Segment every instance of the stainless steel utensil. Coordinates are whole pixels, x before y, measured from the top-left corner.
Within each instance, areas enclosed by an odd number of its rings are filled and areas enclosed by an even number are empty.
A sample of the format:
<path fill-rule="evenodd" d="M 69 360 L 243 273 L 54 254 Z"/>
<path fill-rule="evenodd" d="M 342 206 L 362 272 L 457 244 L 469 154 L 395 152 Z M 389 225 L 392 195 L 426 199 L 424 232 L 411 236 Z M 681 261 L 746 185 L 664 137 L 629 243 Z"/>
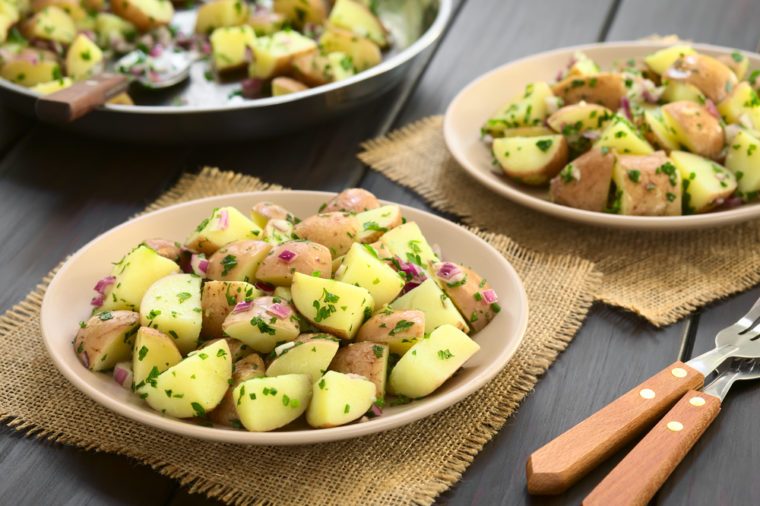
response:
<path fill-rule="evenodd" d="M 528 492 L 535 494 L 558 494 L 567 489 L 600 463 L 657 420 L 688 391 L 702 387 L 706 376 L 713 372 L 725 360 L 732 357 L 760 358 L 760 299 L 745 316 L 716 335 L 716 348 L 685 363 L 677 361 L 664 369 L 531 454 L 526 466 Z"/>
<path fill-rule="evenodd" d="M 733 359 L 730 367 L 724 369 L 719 376 L 701 391 L 690 390 L 681 399 L 660 421 L 597 486 L 582 503 L 587 506 L 605 506 L 611 504 L 618 506 L 645 506 L 656 493 L 717 416 L 727 393 L 735 382 L 741 380 L 751 380 L 760 378 L 760 364 L 754 359 Z"/>

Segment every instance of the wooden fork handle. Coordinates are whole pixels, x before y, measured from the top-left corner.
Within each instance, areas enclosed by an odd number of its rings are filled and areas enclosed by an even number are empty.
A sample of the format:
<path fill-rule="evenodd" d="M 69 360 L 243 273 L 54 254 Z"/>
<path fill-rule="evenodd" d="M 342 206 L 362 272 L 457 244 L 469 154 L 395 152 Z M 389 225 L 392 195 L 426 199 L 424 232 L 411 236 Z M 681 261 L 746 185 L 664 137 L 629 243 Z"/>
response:
<path fill-rule="evenodd" d="M 528 492 L 534 494 L 558 494 L 563 492 L 634 437 L 652 425 L 689 390 L 701 388 L 705 379 L 701 373 L 681 362 L 677 361 L 534 452 L 527 461 L 526 468 Z"/>
<path fill-rule="evenodd" d="M 52 123 L 66 123 L 71 122 L 83 116 L 98 107 L 104 104 L 110 99 L 126 90 L 130 81 L 123 75 L 111 73 L 102 73 L 100 74 L 76 83 L 71 86 L 46 96 L 40 97 L 36 103 L 36 113 L 39 119 Z"/>
<path fill-rule="evenodd" d="M 651 499 L 718 415 L 722 402 L 716 397 L 691 389 L 681 399 L 634 448 L 598 485 L 582 503 L 586 506 L 646 506 Z"/>

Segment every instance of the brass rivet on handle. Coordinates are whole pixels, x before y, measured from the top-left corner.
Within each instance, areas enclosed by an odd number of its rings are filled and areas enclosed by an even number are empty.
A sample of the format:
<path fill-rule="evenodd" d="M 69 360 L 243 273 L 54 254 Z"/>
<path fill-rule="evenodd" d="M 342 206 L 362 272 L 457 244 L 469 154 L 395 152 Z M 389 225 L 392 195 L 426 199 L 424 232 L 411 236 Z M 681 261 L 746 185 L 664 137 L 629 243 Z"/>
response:
<path fill-rule="evenodd" d="M 689 402 L 692 406 L 699 407 L 705 405 L 706 402 L 704 398 L 698 396 L 694 396 L 696 397 L 691 398 Z"/>
<path fill-rule="evenodd" d="M 671 431 L 676 432 L 680 431 L 684 428 L 682 423 L 681 423 L 677 421 L 671 421 L 667 423 L 667 428 Z"/>
<path fill-rule="evenodd" d="M 678 378 L 683 378 L 687 376 L 687 371 L 682 368 L 678 367 L 671 370 L 672 375 Z"/>
<path fill-rule="evenodd" d="M 655 398 L 656 394 L 653 390 L 648 388 L 643 388 L 645 389 L 640 390 L 639 394 L 642 398 L 647 399 L 651 399 Z"/>

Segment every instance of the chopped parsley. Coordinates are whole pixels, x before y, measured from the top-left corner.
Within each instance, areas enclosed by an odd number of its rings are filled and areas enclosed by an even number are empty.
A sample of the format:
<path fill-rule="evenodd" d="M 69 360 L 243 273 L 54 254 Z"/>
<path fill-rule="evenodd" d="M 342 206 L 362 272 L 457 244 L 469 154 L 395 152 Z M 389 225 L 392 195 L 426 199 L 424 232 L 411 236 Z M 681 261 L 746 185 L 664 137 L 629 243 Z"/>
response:
<path fill-rule="evenodd" d="M 99 319 L 102 321 L 106 321 L 114 318 L 111 312 L 107 311 L 105 312 L 99 314 Z"/>
<path fill-rule="evenodd" d="M 542 139 L 536 142 L 536 146 L 543 152 L 547 152 L 551 147 L 553 143 L 553 139 Z"/>
<path fill-rule="evenodd" d="M 374 354 L 376 358 L 382 358 L 384 352 L 384 348 L 382 346 L 378 345 L 373 345 L 372 348 Z"/>
<path fill-rule="evenodd" d="M 146 346 L 143 345 L 139 350 L 138 353 L 138 360 L 141 361 L 144 359 L 147 354 L 149 350 Z"/>
<path fill-rule="evenodd" d="M 446 360 L 451 358 L 455 356 L 450 352 L 449 348 L 444 350 L 439 350 L 437 353 L 438 357 L 442 360 Z"/>
<path fill-rule="evenodd" d="M 377 222 L 373 221 L 368 221 L 363 224 L 363 229 L 366 231 L 374 231 L 381 232 L 383 233 L 388 231 L 389 230 L 385 227 L 380 226 Z"/>
<path fill-rule="evenodd" d="M 198 403 L 196 402 L 192 402 L 191 405 L 197 417 L 205 417 L 206 413 L 204 408 Z"/>
<path fill-rule="evenodd" d="M 177 297 L 179 301 L 179 303 L 182 303 L 190 298 L 191 298 L 192 295 L 188 292 L 181 292 L 177 294 Z"/>
<path fill-rule="evenodd" d="M 392 330 L 389 333 L 390 336 L 394 336 L 408 329 L 414 325 L 414 322 L 401 319 L 396 324 Z"/>
<path fill-rule="evenodd" d="M 231 270 L 237 266 L 237 258 L 233 255 L 227 255 L 222 259 L 221 264 L 223 267 L 222 276 L 226 276 L 229 272 Z"/>
<path fill-rule="evenodd" d="M 632 170 L 628 170 L 627 173 L 629 179 L 635 183 L 638 183 L 640 180 L 641 172 L 638 170 L 634 169 Z"/>
<path fill-rule="evenodd" d="M 260 317 L 256 316 L 250 320 L 250 324 L 258 329 L 262 334 L 275 335 L 276 333 L 275 329 L 272 327 Z"/>

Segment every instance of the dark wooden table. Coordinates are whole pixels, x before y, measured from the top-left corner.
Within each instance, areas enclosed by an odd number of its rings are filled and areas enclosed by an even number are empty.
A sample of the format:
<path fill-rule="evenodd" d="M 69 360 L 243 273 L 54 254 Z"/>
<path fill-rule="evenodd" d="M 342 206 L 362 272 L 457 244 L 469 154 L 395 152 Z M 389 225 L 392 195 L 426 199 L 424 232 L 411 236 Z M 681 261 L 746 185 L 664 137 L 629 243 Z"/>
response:
<path fill-rule="evenodd" d="M 0 243 L 0 310 L 5 310 L 22 298 L 60 260 L 99 233 L 127 219 L 175 182 L 183 171 L 194 171 L 206 164 L 251 174 L 295 188 L 333 190 L 359 185 L 384 198 L 427 209 L 422 199 L 362 166 L 355 157 L 360 142 L 427 115 L 440 113 L 462 87 L 480 74 L 507 61 L 552 48 L 608 40 L 630 40 L 656 33 L 755 51 L 760 33 L 760 3 L 756 0 L 460 0 L 449 28 L 431 59 L 411 72 L 402 86 L 357 113 L 316 129 L 261 142 L 163 148 L 95 142 L 65 134 L 0 109 L 0 219 L 4 239 Z M 459 504 L 578 503 L 620 456 L 596 472 L 564 496 L 548 500 L 528 497 L 524 487 L 524 461 L 530 452 L 678 357 L 685 359 L 708 348 L 716 330 L 740 316 L 760 294 L 760 287 L 704 309 L 699 318 L 692 318 L 693 332 L 683 339 L 686 321 L 658 330 L 635 316 L 597 304 L 570 347 L 562 354 L 517 413 L 466 471 L 461 482 L 440 498 L 441 503 Z M 0 505 L 99 504 L 183 505 L 212 503 L 199 496 L 190 495 L 173 481 L 125 458 L 88 452 L 26 438 L 6 427 L 0 427 Z M 756 432 L 760 403 L 760 387 L 750 384 L 737 386 L 724 405 L 723 413 L 658 494 L 655 502 L 663 504 L 748 505 L 760 502 L 760 440 Z"/>

